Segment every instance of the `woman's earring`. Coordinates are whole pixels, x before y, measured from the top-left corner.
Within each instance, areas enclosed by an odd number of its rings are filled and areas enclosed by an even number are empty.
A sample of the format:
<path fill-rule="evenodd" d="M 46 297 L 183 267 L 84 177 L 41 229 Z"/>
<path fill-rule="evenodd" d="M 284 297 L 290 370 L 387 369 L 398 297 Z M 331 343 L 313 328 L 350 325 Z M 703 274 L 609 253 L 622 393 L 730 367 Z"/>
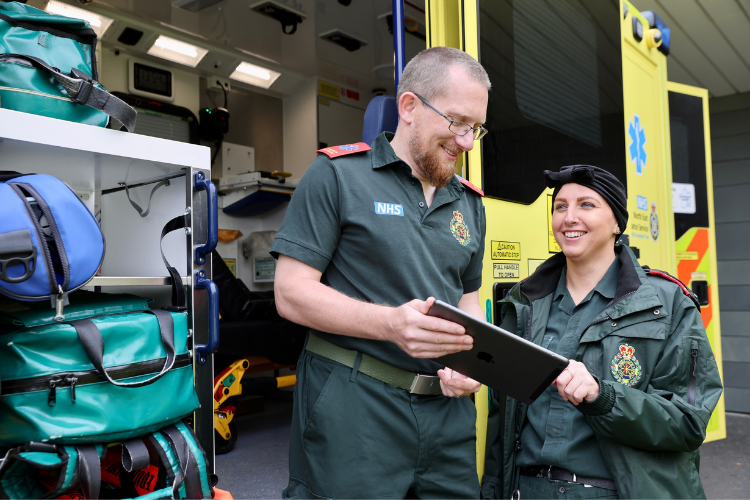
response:
<path fill-rule="evenodd" d="M 621 232 L 619 228 L 620 227 L 616 227 L 615 231 L 614 233 L 618 235 L 622 233 Z"/>

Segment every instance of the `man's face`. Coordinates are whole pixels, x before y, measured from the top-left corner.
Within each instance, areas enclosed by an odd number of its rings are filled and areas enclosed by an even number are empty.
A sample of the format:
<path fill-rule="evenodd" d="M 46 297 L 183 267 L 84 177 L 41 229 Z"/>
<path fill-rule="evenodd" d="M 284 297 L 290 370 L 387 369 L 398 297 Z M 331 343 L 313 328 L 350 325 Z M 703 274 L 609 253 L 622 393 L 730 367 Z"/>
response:
<path fill-rule="evenodd" d="M 445 187 L 455 172 L 458 156 L 464 151 L 469 151 L 475 146 L 472 131 L 460 137 L 449 130 L 450 122 L 419 100 L 414 115 L 413 130 L 408 142 L 411 155 L 415 162 L 418 173 L 430 180 L 431 184 L 438 188 Z M 452 119 L 464 122 L 474 127 L 485 123 L 488 98 L 488 92 L 483 85 L 472 78 L 460 67 L 449 68 L 449 84 L 444 94 L 433 98 L 429 103 Z"/>

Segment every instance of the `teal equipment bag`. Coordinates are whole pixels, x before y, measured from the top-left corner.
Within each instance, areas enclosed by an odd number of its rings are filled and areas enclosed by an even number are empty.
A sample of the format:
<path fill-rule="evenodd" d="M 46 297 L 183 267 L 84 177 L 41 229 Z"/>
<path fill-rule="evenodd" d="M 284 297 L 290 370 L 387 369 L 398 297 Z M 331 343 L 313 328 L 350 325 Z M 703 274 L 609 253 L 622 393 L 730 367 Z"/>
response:
<path fill-rule="evenodd" d="M 103 127 L 107 125 L 110 116 L 119 120 L 127 131 L 134 131 L 137 112 L 121 100 L 113 96 L 99 83 L 95 55 L 97 35 L 86 21 L 47 13 L 41 10 L 16 2 L 0 3 L 0 108 L 36 114 L 49 117 Z"/>
<path fill-rule="evenodd" d="M 192 362 L 188 348 L 187 313 L 148 309 L 149 299 L 123 294 L 106 294 L 81 291 L 71 295 L 64 322 L 54 321 L 54 311 L 44 304 L 0 301 L 0 447 L 11 447 L 30 441 L 62 444 L 109 442 L 139 436 L 180 420 L 194 411 L 199 405 L 194 383 Z"/>
<path fill-rule="evenodd" d="M 31 442 L 9 450 L 0 466 L 0 498 L 15 499 L 77 498 L 84 499 L 112 498 L 166 499 L 196 499 L 213 498 L 216 476 L 208 473 L 205 454 L 190 428 L 181 421 L 150 433 L 118 443 L 81 445 L 59 445 Z"/>

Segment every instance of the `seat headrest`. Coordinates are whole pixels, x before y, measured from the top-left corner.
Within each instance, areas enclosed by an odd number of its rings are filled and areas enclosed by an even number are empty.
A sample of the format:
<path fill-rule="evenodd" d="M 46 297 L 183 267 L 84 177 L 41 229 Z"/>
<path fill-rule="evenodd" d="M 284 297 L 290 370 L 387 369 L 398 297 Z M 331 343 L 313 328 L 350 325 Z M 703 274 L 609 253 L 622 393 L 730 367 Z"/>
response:
<path fill-rule="evenodd" d="M 379 134 L 385 131 L 395 133 L 398 123 L 398 115 L 395 97 L 389 96 L 375 96 L 369 103 L 365 114 L 362 141 L 370 145 Z"/>

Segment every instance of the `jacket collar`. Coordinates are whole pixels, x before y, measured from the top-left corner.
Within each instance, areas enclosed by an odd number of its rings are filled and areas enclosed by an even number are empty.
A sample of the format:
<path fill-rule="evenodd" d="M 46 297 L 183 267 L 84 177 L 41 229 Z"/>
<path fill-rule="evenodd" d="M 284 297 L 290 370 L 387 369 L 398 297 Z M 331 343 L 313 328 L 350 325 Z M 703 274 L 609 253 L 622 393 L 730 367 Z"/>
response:
<path fill-rule="evenodd" d="M 529 278 L 521 282 L 520 289 L 532 302 L 555 292 L 563 269 L 566 264 L 565 255 L 561 252 L 556 254 L 543 263 Z M 615 294 L 615 301 L 624 295 L 637 291 L 645 282 L 645 275 L 630 249 L 624 245 L 615 245 L 615 252 L 621 265 L 617 281 L 617 288 Z"/>

